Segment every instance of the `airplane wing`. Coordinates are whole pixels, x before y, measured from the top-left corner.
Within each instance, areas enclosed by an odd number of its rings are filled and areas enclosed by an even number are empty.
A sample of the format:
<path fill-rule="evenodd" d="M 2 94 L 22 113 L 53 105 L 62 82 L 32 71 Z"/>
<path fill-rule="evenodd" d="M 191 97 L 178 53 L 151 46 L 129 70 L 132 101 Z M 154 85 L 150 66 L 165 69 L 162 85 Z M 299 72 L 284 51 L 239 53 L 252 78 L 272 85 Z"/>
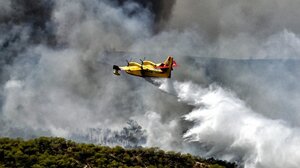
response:
<path fill-rule="evenodd" d="M 129 71 L 135 71 L 146 70 L 158 72 L 162 72 L 161 71 L 160 69 L 157 69 L 150 65 L 143 65 L 143 68 L 142 68 L 139 66 L 126 66 L 120 67 L 119 66 L 120 70 Z"/>
<path fill-rule="evenodd" d="M 124 66 L 122 67 L 118 67 L 122 70 L 127 71 L 134 71 L 141 70 L 141 67 L 137 66 Z"/>
<path fill-rule="evenodd" d="M 147 70 L 155 72 L 162 72 L 161 69 L 157 69 L 156 67 L 150 66 L 143 66 L 143 70 Z"/>

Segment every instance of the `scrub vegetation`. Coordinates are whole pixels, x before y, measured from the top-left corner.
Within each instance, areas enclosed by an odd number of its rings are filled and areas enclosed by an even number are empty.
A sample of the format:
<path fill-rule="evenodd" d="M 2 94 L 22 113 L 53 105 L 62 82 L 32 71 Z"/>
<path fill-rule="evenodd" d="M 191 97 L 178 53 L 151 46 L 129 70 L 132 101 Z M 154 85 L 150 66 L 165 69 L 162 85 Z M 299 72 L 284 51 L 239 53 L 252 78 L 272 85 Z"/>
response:
<path fill-rule="evenodd" d="M 227 167 L 236 167 L 235 164 L 212 159 L 204 159 L 187 154 L 184 154 L 172 152 L 166 152 L 157 148 L 148 148 L 126 149 L 119 146 L 113 147 L 102 146 L 91 144 L 76 143 L 72 141 L 61 138 L 41 137 L 40 138 L 28 140 L 4 138 L 0 138 L 0 168 L 5 167 L 31 167 L 36 168 L 45 167 L 50 168 L 61 167 L 80 168 L 87 167 L 85 168 L 98 167 L 149 167 L 199 167 L 216 168 Z"/>

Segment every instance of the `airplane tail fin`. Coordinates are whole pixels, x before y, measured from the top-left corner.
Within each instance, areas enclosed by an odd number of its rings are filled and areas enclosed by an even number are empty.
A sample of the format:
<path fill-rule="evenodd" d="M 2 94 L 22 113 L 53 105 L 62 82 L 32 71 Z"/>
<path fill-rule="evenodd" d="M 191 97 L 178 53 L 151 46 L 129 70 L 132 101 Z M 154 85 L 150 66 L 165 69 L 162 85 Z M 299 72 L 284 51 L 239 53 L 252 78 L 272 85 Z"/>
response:
<path fill-rule="evenodd" d="M 168 57 L 164 62 L 163 61 L 164 65 L 168 65 L 170 60 L 170 59 L 173 57 L 169 56 Z"/>
<path fill-rule="evenodd" d="M 173 66 L 174 62 L 177 63 L 172 59 L 174 58 L 170 56 L 165 60 L 164 64 L 168 66 L 168 69 L 166 73 L 168 74 L 168 78 L 171 78 L 171 71 L 173 70 Z"/>

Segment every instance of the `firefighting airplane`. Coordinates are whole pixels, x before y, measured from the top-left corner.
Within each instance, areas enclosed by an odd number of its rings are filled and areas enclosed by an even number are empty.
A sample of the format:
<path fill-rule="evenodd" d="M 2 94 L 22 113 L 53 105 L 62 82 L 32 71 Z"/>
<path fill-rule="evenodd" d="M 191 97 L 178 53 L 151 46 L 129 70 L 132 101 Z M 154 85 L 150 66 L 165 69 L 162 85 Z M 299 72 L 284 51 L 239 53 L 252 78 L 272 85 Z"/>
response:
<path fill-rule="evenodd" d="M 122 70 L 131 75 L 142 77 L 149 77 L 166 78 L 170 78 L 171 76 L 171 72 L 173 69 L 173 67 L 177 67 L 176 61 L 172 59 L 174 58 L 170 56 L 162 63 L 158 63 L 158 64 L 151 62 L 153 61 L 145 60 L 141 60 L 141 64 L 140 64 L 136 62 L 129 62 L 127 61 L 128 64 L 129 65 L 120 67 L 116 65 L 113 65 L 114 74 L 116 75 L 120 75 L 119 71 Z"/>

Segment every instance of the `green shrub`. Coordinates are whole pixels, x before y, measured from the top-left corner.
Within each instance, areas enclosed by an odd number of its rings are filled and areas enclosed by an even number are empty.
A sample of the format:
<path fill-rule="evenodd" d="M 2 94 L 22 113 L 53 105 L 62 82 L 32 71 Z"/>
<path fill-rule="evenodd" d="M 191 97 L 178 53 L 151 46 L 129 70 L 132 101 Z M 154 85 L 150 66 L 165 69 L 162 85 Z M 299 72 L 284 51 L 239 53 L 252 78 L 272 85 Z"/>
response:
<path fill-rule="evenodd" d="M 125 149 L 119 146 L 112 148 L 104 146 L 98 146 L 91 144 L 80 144 L 60 138 L 41 137 L 39 138 L 26 141 L 19 139 L 0 138 L 0 168 L 9 167 L 28 167 L 39 168 L 43 167 L 52 168 L 60 167 L 71 168 L 81 168 L 85 166 L 96 167 L 153 167 L 193 167 L 196 162 L 206 165 L 206 167 L 214 168 L 229 167 L 236 167 L 235 164 L 213 159 L 204 160 L 198 157 L 195 157 L 189 154 L 183 154 L 170 151 L 171 152 L 165 152 L 157 148 L 129 149 Z"/>

